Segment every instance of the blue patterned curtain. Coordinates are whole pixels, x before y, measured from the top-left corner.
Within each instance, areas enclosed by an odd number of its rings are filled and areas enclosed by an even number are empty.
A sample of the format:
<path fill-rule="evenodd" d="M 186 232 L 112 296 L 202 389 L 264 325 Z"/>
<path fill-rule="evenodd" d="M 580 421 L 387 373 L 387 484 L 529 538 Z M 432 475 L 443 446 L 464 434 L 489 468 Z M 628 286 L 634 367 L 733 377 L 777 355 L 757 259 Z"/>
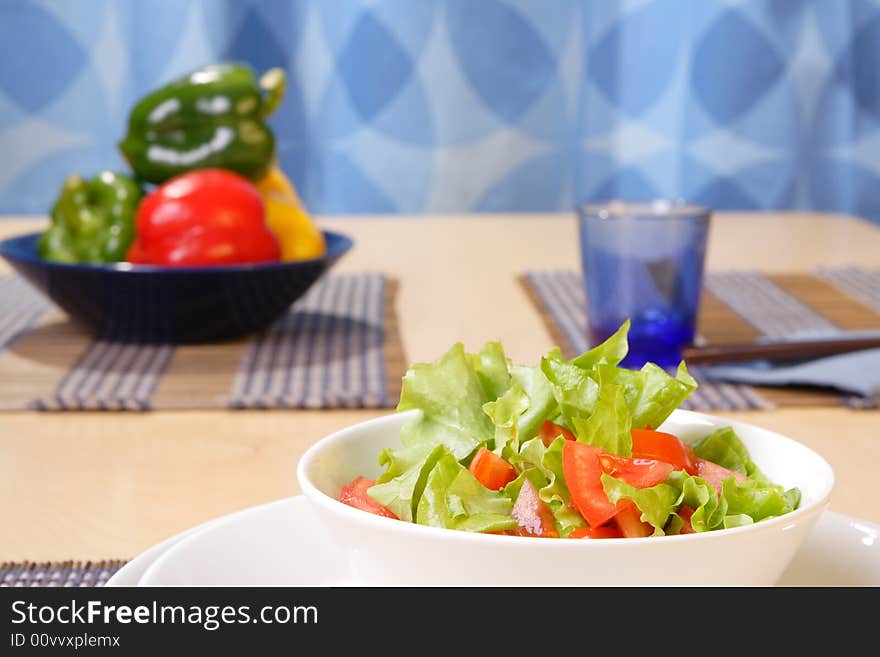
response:
<path fill-rule="evenodd" d="M 203 63 L 231 59 L 248 61 L 259 70 L 282 65 L 290 75 L 289 95 L 273 120 L 282 167 L 291 175 L 310 209 L 320 213 L 567 210 L 580 201 L 608 198 L 681 197 L 718 208 L 809 208 L 850 212 L 880 221 L 880 5 L 868 0 L 631 0 L 616 2 L 594 0 L 2 0 L 0 14 L 0 213 L 44 213 L 66 174 L 124 167 L 116 149 L 131 103 L 152 88 Z"/>

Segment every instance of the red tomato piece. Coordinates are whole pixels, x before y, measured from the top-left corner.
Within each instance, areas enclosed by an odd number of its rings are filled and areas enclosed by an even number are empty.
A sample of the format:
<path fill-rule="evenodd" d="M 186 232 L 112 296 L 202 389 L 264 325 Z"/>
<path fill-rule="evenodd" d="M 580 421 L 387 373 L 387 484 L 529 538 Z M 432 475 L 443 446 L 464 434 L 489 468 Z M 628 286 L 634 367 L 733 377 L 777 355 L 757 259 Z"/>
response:
<path fill-rule="evenodd" d="M 569 430 L 562 426 L 548 420 L 543 422 L 540 431 L 540 436 L 543 443 L 547 448 L 560 434 L 565 438 L 563 439 L 574 441 L 576 436 Z"/>
<path fill-rule="evenodd" d="M 719 496 L 722 491 L 722 481 L 732 476 L 739 482 L 747 480 L 746 475 L 737 471 L 729 470 L 713 462 L 697 457 L 696 462 L 698 476 L 704 479 L 715 488 Z"/>
<path fill-rule="evenodd" d="M 574 530 L 569 536 L 569 538 L 587 538 L 594 539 L 617 538 L 622 538 L 623 536 L 616 524 L 611 523 L 602 526 L 581 528 Z"/>
<path fill-rule="evenodd" d="M 633 501 L 625 498 L 618 503 L 618 513 L 614 516 L 614 521 L 624 538 L 639 538 L 649 536 L 653 534 L 653 527 L 648 523 L 641 521 L 641 512 Z"/>
<path fill-rule="evenodd" d="M 603 451 L 599 458 L 600 466 L 604 472 L 637 488 L 646 488 L 662 483 L 675 468 L 672 464 L 651 459 L 621 457 Z"/>
<path fill-rule="evenodd" d="M 514 520 L 519 524 L 519 535 L 553 538 L 558 538 L 559 536 L 556 530 L 553 516 L 549 506 L 541 500 L 535 487 L 529 480 L 525 479 L 519 493 L 511 514 Z"/>
<path fill-rule="evenodd" d="M 395 519 L 399 519 L 394 513 L 371 498 L 367 493 L 367 489 L 375 485 L 375 481 L 369 479 L 364 477 L 358 477 L 343 488 L 339 497 L 339 501 L 352 507 L 378 515 Z"/>
<path fill-rule="evenodd" d="M 605 523 L 617 513 L 617 508 L 610 501 L 605 493 L 601 480 L 602 468 L 600 464 L 600 456 L 607 453 L 600 448 L 573 441 L 565 441 L 563 448 L 563 474 L 574 505 L 591 527 L 597 527 Z"/>
<path fill-rule="evenodd" d="M 492 490 L 499 490 L 515 479 L 517 474 L 513 466 L 500 457 L 484 447 L 480 447 L 470 464 L 469 470 L 480 483 Z"/>
<path fill-rule="evenodd" d="M 645 429 L 634 429 L 630 431 L 632 436 L 632 456 L 635 458 L 652 459 L 672 464 L 677 469 L 684 469 L 688 474 L 695 475 L 697 471 L 692 448 L 684 443 L 675 435 L 667 433 Z"/>
<path fill-rule="evenodd" d="M 678 514 L 684 522 L 684 524 L 679 533 L 682 534 L 689 534 L 696 533 L 692 525 L 691 520 L 694 510 L 687 506 L 683 506 L 678 510 Z"/>

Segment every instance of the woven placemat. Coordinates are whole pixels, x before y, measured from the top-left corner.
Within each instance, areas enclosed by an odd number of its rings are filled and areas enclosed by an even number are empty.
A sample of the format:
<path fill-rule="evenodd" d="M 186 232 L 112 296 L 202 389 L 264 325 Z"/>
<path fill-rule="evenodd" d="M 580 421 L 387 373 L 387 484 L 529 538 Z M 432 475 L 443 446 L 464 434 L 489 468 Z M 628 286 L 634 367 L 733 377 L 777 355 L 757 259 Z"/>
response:
<path fill-rule="evenodd" d="M 0 562 L 0 587 L 89 587 L 102 586 L 127 562 L 124 560 L 102 560 L 98 561 L 29 562 Z"/>
<path fill-rule="evenodd" d="M 393 407 L 397 403 L 406 362 L 395 310 L 397 283 L 379 272 L 326 275 L 292 306 L 287 315 L 263 332 L 243 340 L 201 345 L 158 345 L 123 343 L 91 338 L 23 280 L 13 276 L 0 277 L 0 307 L 6 310 L 0 318 L 0 410 L 164 410 L 168 409 Z"/>
<path fill-rule="evenodd" d="M 880 271 L 857 268 L 822 269 L 816 272 L 768 274 L 751 271 L 716 272 L 707 274 L 698 319 L 698 340 L 705 344 L 726 344 L 750 341 L 761 337 L 782 338 L 789 335 L 813 332 L 880 330 Z M 569 358 L 589 348 L 584 290 L 580 273 L 572 271 L 536 271 L 526 273 L 520 280 L 555 341 Z M 820 390 L 804 388 L 777 388 L 701 381 L 701 367 L 695 366 L 690 369 L 701 385 L 683 407 L 698 410 L 768 409 L 793 406 L 825 406 L 844 405 L 861 408 L 867 407 L 863 399 Z"/>

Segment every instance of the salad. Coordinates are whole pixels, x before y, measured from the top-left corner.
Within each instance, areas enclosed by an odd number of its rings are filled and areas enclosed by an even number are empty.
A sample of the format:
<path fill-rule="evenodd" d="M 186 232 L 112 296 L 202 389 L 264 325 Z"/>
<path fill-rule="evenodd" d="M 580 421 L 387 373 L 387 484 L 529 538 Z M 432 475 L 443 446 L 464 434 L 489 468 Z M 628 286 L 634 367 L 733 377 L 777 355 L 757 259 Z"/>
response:
<path fill-rule="evenodd" d="M 457 344 L 433 363 L 412 365 L 404 377 L 398 411 L 417 409 L 422 412 L 402 429 L 400 448 L 383 450 L 378 459 L 384 471 L 375 481 L 360 476 L 343 488 L 339 501 L 365 511 L 406 522 L 472 532 L 559 538 L 630 538 L 704 532 L 747 525 L 790 512 L 798 507 L 801 491 L 772 484 L 751 459 L 747 449 L 731 428 L 721 428 L 689 444 L 667 432 L 655 430 L 698 387 L 682 361 L 674 376 L 651 362 L 638 371 L 618 367 L 628 350 L 628 321 L 604 343 L 569 361 L 555 348 L 532 367 L 510 363 L 500 343 L 490 342 L 473 355 Z"/>

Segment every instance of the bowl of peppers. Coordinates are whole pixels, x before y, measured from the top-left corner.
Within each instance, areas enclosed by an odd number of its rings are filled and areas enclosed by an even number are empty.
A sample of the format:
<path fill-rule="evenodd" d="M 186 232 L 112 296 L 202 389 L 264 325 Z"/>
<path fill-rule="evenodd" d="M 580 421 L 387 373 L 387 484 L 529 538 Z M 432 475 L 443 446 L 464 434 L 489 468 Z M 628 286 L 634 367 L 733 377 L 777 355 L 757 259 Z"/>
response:
<path fill-rule="evenodd" d="M 201 68 L 150 93 L 133 107 L 120 149 L 132 172 L 107 171 L 88 177 L 75 174 L 66 178 L 51 210 L 51 225 L 43 232 L 19 236 L 0 242 L 0 254 L 24 277 L 91 332 L 107 339 L 148 342 L 193 343 L 231 339 L 263 329 L 282 316 L 352 245 L 352 239 L 339 233 L 319 230 L 297 195 L 297 191 L 276 163 L 275 138 L 265 119 L 281 104 L 286 80 L 282 69 L 271 69 L 258 78 L 247 64 L 223 63 Z"/>

